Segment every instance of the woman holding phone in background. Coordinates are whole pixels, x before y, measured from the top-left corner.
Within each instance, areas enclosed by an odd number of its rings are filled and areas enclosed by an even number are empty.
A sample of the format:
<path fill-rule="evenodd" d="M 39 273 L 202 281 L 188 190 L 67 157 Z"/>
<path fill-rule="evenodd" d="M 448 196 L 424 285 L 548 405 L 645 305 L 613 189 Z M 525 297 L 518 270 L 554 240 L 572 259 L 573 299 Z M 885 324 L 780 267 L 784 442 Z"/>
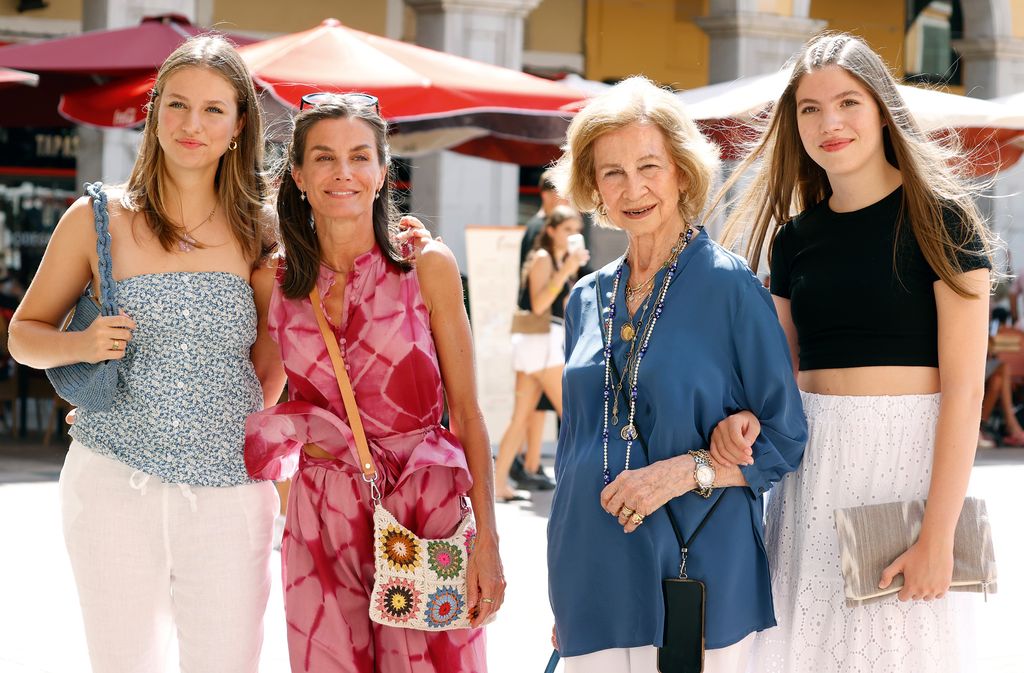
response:
<path fill-rule="evenodd" d="M 525 495 L 511 488 L 509 484 L 509 472 L 518 448 L 524 442 L 529 414 L 535 409 L 542 392 L 550 399 L 557 413 L 561 416 L 561 381 L 564 362 L 564 305 L 581 267 L 586 264 L 590 256 L 583 244 L 582 233 L 582 218 L 578 212 L 567 206 L 558 206 L 545 218 L 545 225 L 523 267 L 519 308 L 540 315 L 550 312 L 551 322 L 548 334 L 512 334 L 513 362 L 517 377 L 514 407 L 511 421 L 502 437 L 495 467 L 495 495 L 499 503 L 526 499 Z M 538 470 L 540 456 L 527 454 L 524 468 L 531 474 Z"/>

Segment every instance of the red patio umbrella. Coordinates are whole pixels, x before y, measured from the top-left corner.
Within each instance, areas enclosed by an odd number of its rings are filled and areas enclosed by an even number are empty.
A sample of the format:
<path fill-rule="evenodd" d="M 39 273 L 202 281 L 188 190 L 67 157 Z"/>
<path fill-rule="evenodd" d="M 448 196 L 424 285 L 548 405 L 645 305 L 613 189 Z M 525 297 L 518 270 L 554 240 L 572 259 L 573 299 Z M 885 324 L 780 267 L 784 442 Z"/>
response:
<path fill-rule="evenodd" d="M 69 123 L 57 114 L 59 97 L 65 93 L 92 87 L 111 78 L 153 74 L 171 52 L 189 37 L 206 32 L 205 28 L 193 25 L 186 17 L 174 14 L 144 17 L 139 25 L 123 28 L 98 30 L 65 37 L 0 47 L 0 67 L 13 68 L 41 75 L 38 88 L 30 94 L 20 89 L 0 91 L 0 126 L 65 126 Z M 228 39 L 238 45 L 251 44 L 254 39 L 228 34 Z"/>
<path fill-rule="evenodd" d="M 297 108 L 303 94 L 318 91 L 366 91 L 380 98 L 383 113 L 391 120 L 419 119 L 472 110 L 503 110 L 551 112 L 566 104 L 584 98 L 579 92 L 559 84 L 514 70 L 472 60 L 348 28 L 335 19 L 327 19 L 315 28 L 254 44 L 240 50 L 258 82 L 283 101 Z"/>
<path fill-rule="evenodd" d="M 141 125 L 146 117 L 144 106 L 148 101 L 156 79 L 156 73 L 152 72 L 144 75 L 118 79 L 106 84 L 60 95 L 58 110 L 65 119 L 78 124 L 106 128 L 129 128 Z"/>
<path fill-rule="evenodd" d="M 382 114 L 396 127 L 391 145 L 397 154 L 414 155 L 445 148 L 504 161 L 513 160 L 523 163 L 544 163 L 557 154 L 570 116 L 559 108 L 583 98 L 584 94 L 562 85 L 517 71 L 467 59 L 347 28 L 331 18 L 312 29 L 240 48 L 257 84 L 283 105 L 296 109 L 303 94 L 320 91 L 364 91 L 379 97 Z M 147 100 L 150 83 L 142 77 L 68 95 L 60 102 L 61 115 L 76 122 L 102 126 L 134 126 L 144 120 L 141 108 Z"/>
<path fill-rule="evenodd" d="M 159 67 L 169 54 L 188 38 L 209 30 L 192 24 L 185 16 L 174 14 L 144 17 L 139 25 L 122 28 L 97 30 L 60 38 L 10 45 L 0 48 L 0 66 L 38 73 L 56 73 L 114 77 L 133 75 Z M 256 40 L 237 36 L 228 37 L 238 45 L 250 44 Z"/>

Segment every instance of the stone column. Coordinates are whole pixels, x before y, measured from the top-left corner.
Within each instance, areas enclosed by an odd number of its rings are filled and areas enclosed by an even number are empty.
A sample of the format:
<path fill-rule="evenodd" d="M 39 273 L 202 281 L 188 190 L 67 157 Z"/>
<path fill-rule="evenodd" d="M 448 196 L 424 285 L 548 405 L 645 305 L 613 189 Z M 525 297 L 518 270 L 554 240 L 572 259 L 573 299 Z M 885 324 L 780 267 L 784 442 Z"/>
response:
<path fill-rule="evenodd" d="M 826 22 L 801 16 L 786 16 L 747 10 L 751 3 L 738 0 L 712 2 L 708 16 L 695 18 L 695 22 L 710 38 L 708 62 L 710 84 L 728 81 L 738 78 L 775 72 L 805 43 L 808 38 L 825 27 Z"/>
<path fill-rule="evenodd" d="M 964 15 L 964 38 L 952 43 L 962 60 L 963 82 L 966 95 L 987 99 L 1003 97 L 1024 92 L 1024 38 L 1013 35 L 1014 14 L 1024 12 L 1019 2 L 1008 0 L 974 0 L 962 3 Z M 988 194 L 995 198 L 981 200 L 980 207 L 990 220 L 990 226 L 1006 241 L 1008 252 L 1012 255 L 1013 271 L 1020 273 L 1024 268 L 1024 204 L 1018 195 L 1024 191 L 1024 167 L 1019 164 L 998 176 Z"/>
<path fill-rule="evenodd" d="M 1005 36 L 996 37 L 968 38 L 954 41 L 954 47 L 961 57 L 964 77 L 964 87 L 967 95 L 987 99 L 1015 94 L 1024 91 L 1024 38 Z"/>
<path fill-rule="evenodd" d="M 756 0 L 711 0 L 708 15 L 695 18 L 695 22 L 709 37 L 709 84 L 731 81 L 737 78 L 768 74 L 778 71 L 794 53 L 798 51 L 810 36 L 826 27 L 825 21 L 808 18 L 809 2 L 805 0 L 793 0 L 791 16 L 759 12 Z M 716 237 L 721 234 L 722 218 L 717 218 L 709 224 L 709 232 Z M 723 179 L 728 177 L 736 162 L 725 162 L 723 166 Z M 743 187 L 738 184 L 728 195 L 731 200 Z"/>
<path fill-rule="evenodd" d="M 517 166 L 443 151 L 413 160 L 411 206 L 414 213 L 423 219 L 435 234 L 440 234 L 456 256 L 461 269 L 466 270 L 465 227 L 469 225 L 517 225 L 519 170 Z M 416 42 L 421 46 L 513 69 L 521 69 L 523 45 L 524 18 L 539 4 L 540 0 L 405 0 L 416 12 Z"/>
<path fill-rule="evenodd" d="M 80 187 L 85 182 L 101 180 L 105 183 L 119 183 L 127 179 L 137 154 L 139 132 L 131 129 L 116 129 L 102 130 L 80 125 L 78 129 L 79 145 L 77 160 L 77 180 Z M 125 27 L 138 24 L 144 16 L 173 13 L 181 14 L 194 21 L 196 17 L 196 0 L 83 0 L 82 31 Z"/>

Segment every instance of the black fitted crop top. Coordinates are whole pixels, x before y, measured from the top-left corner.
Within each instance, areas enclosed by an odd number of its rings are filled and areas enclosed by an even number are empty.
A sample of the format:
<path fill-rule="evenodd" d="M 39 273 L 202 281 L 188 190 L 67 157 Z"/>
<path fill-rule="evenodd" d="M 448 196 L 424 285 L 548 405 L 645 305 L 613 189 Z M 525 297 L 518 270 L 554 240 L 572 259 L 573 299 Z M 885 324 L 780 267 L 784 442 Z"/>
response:
<path fill-rule="evenodd" d="M 907 221 L 902 224 L 894 261 L 894 238 L 903 198 L 902 186 L 883 199 L 858 211 L 837 214 L 829 208 L 827 199 L 811 207 L 780 228 L 773 244 L 770 283 L 772 294 L 789 300 L 799 345 L 799 370 L 808 370 L 870 366 L 938 366 L 937 321 L 934 286 L 939 277 L 925 259 Z M 974 237 L 956 257 L 963 271 L 992 267 L 980 238 Z M 959 219 L 949 209 L 946 220 L 955 241 L 961 240 Z"/>

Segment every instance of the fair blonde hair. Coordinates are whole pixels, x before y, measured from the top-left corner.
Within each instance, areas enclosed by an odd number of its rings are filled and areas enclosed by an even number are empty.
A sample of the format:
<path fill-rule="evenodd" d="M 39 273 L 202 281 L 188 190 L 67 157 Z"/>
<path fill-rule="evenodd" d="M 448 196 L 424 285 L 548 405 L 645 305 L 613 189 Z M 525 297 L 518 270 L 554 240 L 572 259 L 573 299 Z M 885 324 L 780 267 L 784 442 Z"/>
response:
<path fill-rule="evenodd" d="M 633 124 L 652 124 L 662 131 L 670 157 L 689 186 L 678 201 L 678 209 L 685 223 L 692 223 L 697 219 L 707 201 L 719 167 L 718 147 L 705 138 L 688 115 L 684 105 L 672 92 L 658 87 L 645 77 L 635 76 L 622 81 L 588 102 L 570 123 L 562 155 L 553 168 L 554 179 L 560 193 L 580 212 L 595 214 L 599 224 L 615 228 L 603 210 L 597 187 L 594 159 L 594 144 L 601 136 Z"/>
<path fill-rule="evenodd" d="M 959 276 L 963 271 L 957 255 L 990 255 L 995 243 L 973 201 L 979 188 L 969 182 L 969 157 L 962 155 L 954 134 L 949 134 L 940 142 L 929 139 L 910 114 L 893 77 L 881 58 L 863 40 L 845 33 L 826 32 L 811 38 L 791 61 L 792 74 L 752 151 L 735 170 L 714 201 L 715 207 L 754 162 L 762 162 L 749 187 L 733 205 L 722 236 L 727 247 L 737 246 L 747 235 L 745 254 L 755 272 L 767 243 L 769 250 L 780 225 L 804 210 L 831 196 L 832 190 L 826 173 L 805 151 L 800 138 L 797 121 L 796 90 L 805 74 L 833 66 L 841 68 L 860 83 L 876 102 L 882 116 L 884 149 L 887 161 L 901 172 L 903 185 L 902 211 L 924 256 L 939 277 L 962 297 L 975 297 Z M 984 249 L 980 254 L 965 249 L 973 239 L 981 239 Z M 943 216 L 948 213 L 961 223 L 958 231 L 951 231 Z M 896 244 L 900 241 L 901 216 L 897 221 Z"/>

